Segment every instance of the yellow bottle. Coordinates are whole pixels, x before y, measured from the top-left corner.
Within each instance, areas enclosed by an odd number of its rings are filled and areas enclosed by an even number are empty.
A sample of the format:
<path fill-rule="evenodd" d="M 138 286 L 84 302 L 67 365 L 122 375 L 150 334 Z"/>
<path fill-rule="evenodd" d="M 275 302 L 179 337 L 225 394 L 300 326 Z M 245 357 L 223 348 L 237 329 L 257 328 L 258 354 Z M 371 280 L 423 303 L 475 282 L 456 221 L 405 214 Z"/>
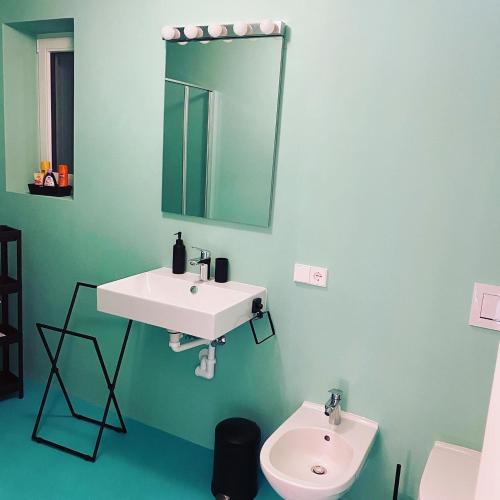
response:
<path fill-rule="evenodd" d="M 40 170 L 44 175 L 50 170 L 51 166 L 51 162 L 46 160 L 44 160 L 40 162 Z"/>

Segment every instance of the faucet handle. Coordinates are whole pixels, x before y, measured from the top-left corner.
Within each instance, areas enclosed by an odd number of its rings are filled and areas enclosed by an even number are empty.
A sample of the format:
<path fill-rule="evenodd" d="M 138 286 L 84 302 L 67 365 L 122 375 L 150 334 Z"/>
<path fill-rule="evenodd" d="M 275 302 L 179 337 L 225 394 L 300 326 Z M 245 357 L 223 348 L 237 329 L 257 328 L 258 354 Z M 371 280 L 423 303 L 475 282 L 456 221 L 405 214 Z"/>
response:
<path fill-rule="evenodd" d="M 211 253 L 210 251 L 196 246 L 192 246 L 193 249 L 196 249 L 200 251 L 200 258 L 202 259 L 206 259 L 210 258 Z"/>
<path fill-rule="evenodd" d="M 342 400 L 344 393 L 344 391 L 340 389 L 334 388 L 333 388 L 329 390 L 329 392 L 331 395 L 331 399 L 335 401 L 338 401 Z"/>

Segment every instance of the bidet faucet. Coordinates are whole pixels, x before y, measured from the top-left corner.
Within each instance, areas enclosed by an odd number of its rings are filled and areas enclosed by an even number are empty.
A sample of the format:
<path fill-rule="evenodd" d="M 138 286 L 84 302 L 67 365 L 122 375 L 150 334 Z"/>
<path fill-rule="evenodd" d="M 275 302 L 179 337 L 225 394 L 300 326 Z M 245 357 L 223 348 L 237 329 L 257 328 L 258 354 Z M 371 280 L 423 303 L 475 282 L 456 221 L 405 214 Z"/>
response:
<path fill-rule="evenodd" d="M 200 273 L 199 277 L 201 281 L 208 281 L 210 278 L 210 271 L 211 255 L 210 251 L 197 247 L 191 247 L 200 251 L 200 257 L 196 258 L 190 259 L 189 264 L 193 266 L 198 265 L 200 266 Z"/>
<path fill-rule="evenodd" d="M 325 404 L 325 415 L 329 417 L 329 423 L 333 425 L 339 425 L 341 422 L 341 402 L 343 395 L 343 390 L 333 388 L 328 392 L 331 394 L 329 400 Z"/>

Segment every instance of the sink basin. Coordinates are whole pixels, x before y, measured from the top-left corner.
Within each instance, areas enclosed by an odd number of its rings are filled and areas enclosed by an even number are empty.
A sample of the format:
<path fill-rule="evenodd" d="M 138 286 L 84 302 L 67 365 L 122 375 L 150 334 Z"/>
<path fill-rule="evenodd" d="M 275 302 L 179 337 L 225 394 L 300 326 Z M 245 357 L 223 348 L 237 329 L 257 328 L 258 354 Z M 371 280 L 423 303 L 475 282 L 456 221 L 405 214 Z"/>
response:
<path fill-rule="evenodd" d="M 304 402 L 302 406 L 293 414 L 271 435 L 262 448 L 260 458 L 262 469 L 266 478 L 277 493 L 286 500 L 338 499 L 347 493 L 362 469 L 377 432 L 378 423 L 347 412 L 342 412 L 341 424 L 337 426 L 331 425 L 322 405 Z"/>
<path fill-rule="evenodd" d="M 206 282 L 200 281 L 198 274 L 186 273 L 181 275 L 173 274 L 170 268 L 161 268 L 101 285 L 97 289 L 97 307 L 100 311 L 198 337 L 204 339 L 213 340 L 229 332 L 252 318 L 252 303 L 255 298 L 261 298 L 265 308 L 266 288 L 236 282 L 218 283 L 211 281 Z"/>

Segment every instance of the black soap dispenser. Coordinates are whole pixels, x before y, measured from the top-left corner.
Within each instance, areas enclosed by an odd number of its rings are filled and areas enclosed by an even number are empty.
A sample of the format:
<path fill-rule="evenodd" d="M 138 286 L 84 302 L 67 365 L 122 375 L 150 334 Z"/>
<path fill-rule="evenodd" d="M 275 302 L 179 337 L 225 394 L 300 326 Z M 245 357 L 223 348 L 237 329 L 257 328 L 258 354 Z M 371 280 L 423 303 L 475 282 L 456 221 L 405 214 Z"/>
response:
<path fill-rule="evenodd" d="M 175 274 L 184 274 L 186 269 L 186 249 L 182 239 L 181 240 L 182 233 L 178 232 L 173 234 L 178 236 L 175 244 L 173 247 L 172 272 Z"/>

